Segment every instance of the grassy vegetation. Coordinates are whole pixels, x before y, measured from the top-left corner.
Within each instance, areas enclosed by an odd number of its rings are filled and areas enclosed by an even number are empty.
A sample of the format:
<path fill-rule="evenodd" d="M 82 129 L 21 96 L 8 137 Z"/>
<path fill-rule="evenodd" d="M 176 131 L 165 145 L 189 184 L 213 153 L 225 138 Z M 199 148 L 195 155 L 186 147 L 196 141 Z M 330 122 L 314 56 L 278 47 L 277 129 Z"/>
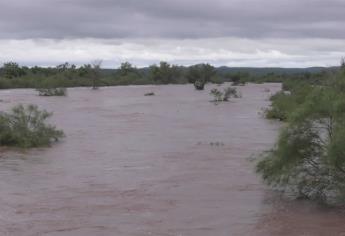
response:
<path fill-rule="evenodd" d="M 277 189 L 293 195 L 295 197 L 315 200 L 327 203 L 345 203 L 345 106 L 345 65 L 338 72 L 327 79 L 318 83 L 311 83 L 307 84 L 304 82 L 284 85 L 285 89 L 289 89 L 289 93 L 280 92 L 272 97 L 272 108 L 265 114 L 270 118 L 274 118 L 285 121 L 287 125 L 283 128 L 276 145 L 272 150 L 264 153 L 257 166 L 257 170 L 266 182 Z"/>
<path fill-rule="evenodd" d="M 0 113 L 0 146 L 11 146 L 15 147 L 28 148 L 45 146 L 49 146 L 52 142 L 57 141 L 64 136 L 63 131 L 57 129 L 53 126 L 45 123 L 46 121 L 52 114 L 44 110 L 39 110 L 37 106 L 31 105 L 28 106 L 18 105 L 9 112 L 4 112 Z"/>

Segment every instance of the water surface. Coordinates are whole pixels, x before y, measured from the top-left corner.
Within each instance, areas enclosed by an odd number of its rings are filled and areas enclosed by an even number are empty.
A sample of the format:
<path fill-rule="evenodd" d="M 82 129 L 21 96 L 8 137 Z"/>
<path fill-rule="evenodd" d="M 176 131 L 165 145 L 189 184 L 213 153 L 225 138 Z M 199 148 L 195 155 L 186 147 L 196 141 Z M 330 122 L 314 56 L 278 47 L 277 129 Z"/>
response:
<path fill-rule="evenodd" d="M 36 149 L 23 152 L 7 150 L 2 151 L 0 161 L 0 235 L 28 236 L 45 235 L 102 236 L 106 235 L 127 236 L 174 236 L 313 235 L 345 235 L 345 215 L 336 209 L 327 209 L 305 202 L 282 200 L 265 186 L 254 172 L 254 164 L 249 157 L 273 146 L 280 124 L 262 118 L 260 110 L 269 105 L 267 87 L 273 93 L 281 88 L 277 83 L 239 87 L 243 97 L 217 106 L 210 103 L 209 91 L 212 86 L 207 87 L 205 91 L 195 91 L 191 85 L 109 87 L 95 91 L 85 88 L 70 89 L 67 97 L 39 97 L 34 90 L 16 90 L 0 91 L 1 111 L 19 103 L 33 103 L 55 113 L 51 121 L 66 132 L 66 139 L 47 149 Z M 145 97 L 144 93 L 155 92 L 156 96 Z"/>

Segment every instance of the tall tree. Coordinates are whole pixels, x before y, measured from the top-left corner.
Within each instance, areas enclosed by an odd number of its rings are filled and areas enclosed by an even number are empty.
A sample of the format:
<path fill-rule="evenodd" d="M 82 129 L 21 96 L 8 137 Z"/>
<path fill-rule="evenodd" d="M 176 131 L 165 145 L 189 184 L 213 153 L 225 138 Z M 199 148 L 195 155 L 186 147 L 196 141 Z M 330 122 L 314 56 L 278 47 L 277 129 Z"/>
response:
<path fill-rule="evenodd" d="M 93 61 L 92 61 L 91 65 L 92 71 L 91 77 L 92 81 L 92 89 L 94 89 L 94 90 L 99 88 L 99 84 L 101 73 L 101 66 L 103 62 L 102 60 L 98 59 Z"/>
<path fill-rule="evenodd" d="M 138 73 L 137 70 L 138 69 L 134 67 L 131 63 L 127 62 L 123 62 L 118 70 L 119 75 L 122 76 L 127 76 L 132 73 Z"/>
<path fill-rule="evenodd" d="M 196 89 L 200 90 L 204 89 L 204 85 L 211 80 L 212 76 L 216 75 L 216 71 L 214 67 L 209 64 L 197 64 L 199 65 L 194 65 L 188 68 L 187 74 L 187 78 L 190 83 L 194 83 Z"/>
<path fill-rule="evenodd" d="M 18 65 L 18 63 L 12 62 L 6 62 L 8 63 L 4 63 L 2 69 L 5 78 L 13 79 L 11 78 L 13 78 L 22 76 L 26 74 L 25 70 Z"/>
<path fill-rule="evenodd" d="M 155 65 L 150 66 L 150 75 L 153 81 L 157 83 L 167 84 L 171 83 L 175 83 L 178 79 L 181 74 L 181 72 L 178 66 L 172 65 L 166 62 L 160 62 L 159 66 Z"/>

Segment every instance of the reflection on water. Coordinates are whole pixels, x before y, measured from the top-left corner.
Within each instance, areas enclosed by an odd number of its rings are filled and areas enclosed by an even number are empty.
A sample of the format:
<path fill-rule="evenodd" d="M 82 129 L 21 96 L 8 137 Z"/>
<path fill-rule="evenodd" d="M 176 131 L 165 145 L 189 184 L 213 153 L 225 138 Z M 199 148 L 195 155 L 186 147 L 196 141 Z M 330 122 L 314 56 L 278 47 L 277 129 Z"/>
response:
<path fill-rule="evenodd" d="M 133 236 L 154 235 L 171 236 L 186 235 L 190 236 L 271 235 L 341 235 L 345 230 L 343 213 L 337 210 L 323 209 L 310 203 L 280 200 L 264 186 L 253 172 L 253 165 L 247 158 L 273 145 L 280 124 L 262 119 L 259 113 L 261 108 L 268 105 L 268 88 L 273 92 L 281 88 L 277 83 L 240 87 L 243 98 L 215 106 L 210 102 L 209 87 L 204 91 L 195 91 L 192 86 L 137 86 L 106 88 L 95 91 L 83 88 L 70 89 L 68 97 L 58 97 L 44 98 L 36 96 L 34 90 L 19 90 L 1 91 L 1 109 L 7 109 L 17 103 L 33 103 L 55 113 L 52 122 L 65 131 L 67 138 L 48 149 L 37 149 L 24 152 L 2 150 L 0 161 L 0 235 L 92 235 L 128 235 Z M 157 95 L 145 98 L 144 94 L 152 91 Z"/>

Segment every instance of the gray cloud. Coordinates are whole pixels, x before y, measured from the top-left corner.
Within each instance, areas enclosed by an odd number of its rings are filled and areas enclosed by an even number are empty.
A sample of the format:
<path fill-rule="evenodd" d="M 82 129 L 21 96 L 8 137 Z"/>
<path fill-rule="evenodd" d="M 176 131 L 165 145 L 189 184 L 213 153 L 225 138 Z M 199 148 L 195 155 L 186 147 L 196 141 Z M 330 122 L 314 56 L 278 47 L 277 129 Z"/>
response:
<path fill-rule="evenodd" d="M 339 0 L 29 0 L 2 0 L 0 4 L 0 62 L 14 60 L 26 65 L 54 65 L 67 61 L 78 64 L 87 63 L 96 58 L 104 59 L 104 66 L 113 67 L 126 60 L 140 66 L 144 66 L 164 60 L 174 63 L 188 65 L 201 62 L 207 62 L 217 65 L 240 66 L 271 66 L 294 67 L 337 65 L 341 57 L 345 55 L 345 32 L 342 28 L 345 24 L 345 0 Z"/>
<path fill-rule="evenodd" d="M 345 41 L 340 39 L 246 39 L 225 37 L 221 38 L 189 39 L 182 40 L 176 39 L 114 39 L 74 39 L 54 40 L 50 39 L 22 40 L 0 40 L 0 62 L 10 61 L 16 61 L 23 65 L 34 65 L 53 66 L 67 61 L 80 65 L 99 58 L 104 60 L 103 67 L 114 68 L 124 61 L 128 61 L 138 66 L 146 66 L 164 60 L 176 64 L 190 65 L 195 63 L 206 62 L 216 65 L 266 67 L 301 67 L 338 65 L 341 57 L 345 54 Z"/>
<path fill-rule="evenodd" d="M 13 0 L 0 2 L 0 39 L 59 38 L 145 38 L 151 37 L 160 38 L 174 38 L 183 39 L 190 38 L 231 37 L 254 38 L 309 38 L 313 37 L 339 39 L 345 38 L 345 31 L 341 29 L 345 23 L 345 1 L 340 0 L 210 0 L 102 0 Z"/>

